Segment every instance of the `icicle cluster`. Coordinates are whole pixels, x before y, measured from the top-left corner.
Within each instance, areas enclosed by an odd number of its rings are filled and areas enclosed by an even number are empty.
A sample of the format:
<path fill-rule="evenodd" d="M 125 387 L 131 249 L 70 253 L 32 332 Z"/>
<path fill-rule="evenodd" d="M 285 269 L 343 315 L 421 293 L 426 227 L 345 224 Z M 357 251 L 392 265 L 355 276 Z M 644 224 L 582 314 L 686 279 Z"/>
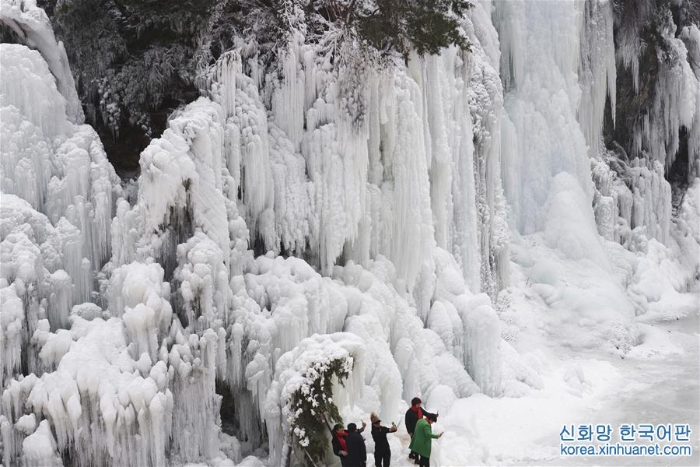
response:
<path fill-rule="evenodd" d="M 512 212 L 512 220 L 520 233 L 529 234 L 543 229 L 546 212 L 540 208 L 546 203 L 554 177 L 561 172 L 570 173 L 588 196 L 592 196 L 590 167 L 584 134 L 577 120 L 582 94 L 578 74 L 582 46 L 580 42 L 583 23 L 583 4 L 579 2 L 530 2 L 517 0 L 495 3 L 495 21 L 501 43 L 501 69 L 506 90 L 505 107 L 511 124 L 506 125 L 504 137 L 507 146 L 503 165 L 504 190 Z M 590 132 L 599 132 L 603 122 L 590 124 Z M 606 85 L 598 85 L 595 91 L 605 97 Z M 602 67 L 597 64 L 591 64 L 599 75 Z"/>
<path fill-rule="evenodd" d="M 66 112 L 69 122 L 78 124 L 83 123 L 84 117 L 82 107 L 77 93 L 65 50 L 62 42 L 56 40 L 48 17 L 42 8 L 38 8 L 35 0 L 1 0 L 0 5 L 0 21 L 12 30 L 23 44 L 40 52 L 55 79 L 59 91 L 66 101 Z"/>
<path fill-rule="evenodd" d="M 497 119 L 501 103 L 495 60 L 480 49 L 477 59 L 452 50 L 442 58 L 414 59 L 408 71 L 361 74 L 361 93 L 348 97 L 311 46 L 296 42 L 281 62 L 280 80 L 246 77 L 238 55 L 226 55 L 213 71 L 212 101 L 203 97 L 172 116 L 168 129 L 143 152 L 137 198 L 126 202 L 92 132 L 67 122 L 65 106 L 39 53 L 22 46 L 3 46 L 3 57 L 13 57 L 3 83 L 2 112 L 19 116 L 3 120 L 3 130 L 18 143 L 3 147 L 3 258 L 2 307 L 3 386 L 2 427 L 5 463 L 50 464 L 68 458 L 74 465 L 161 465 L 167 462 L 208 462 L 225 455 L 218 449 L 238 445 L 236 457 L 267 443 L 276 457 L 283 449 L 285 424 L 270 418 L 283 404 L 279 387 L 286 360 L 308 336 L 353 333 L 355 361 L 350 392 L 336 387 L 343 411 L 356 402 L 395 418 L 398 399 L 429 393 L 436 386 L 458 398 L 480 391 L 501 394 L 500 331 L 486 295 L 473 302 L 471 296 L 486 280 L 496 292 L 508 270 L 497 258 L 508 258 L 505 213 L 499 193 Z M 235 438 L 221 433 L 220 404 L 233 406 Z M 45 100 L 43 113 L 17 86 L 18 78 Z M 486 225 L 478 232 L 472 207 L 478 203 Z M 275 256 L 281 252 L 307 256 L 326 276 L 300 258 Z M 255 259 L 252 248 L 273 250 Z M 474 175 L 475 157 L 481 162 L 478 181 Z M 480 258 L 490 258 L 485 270 L 479 270 Z M 476 153 L 470 134 L 481 137 Z M 486 72 L 491 82 L 483 87 L 480 77 Z M 486 40 L 493 31 L 475 31 Z M 479 120 L 473 121 L 473 106 L 479 108 Z M 33 447 L 48 436 L 44 449 Z M 477 373 L 475 384 L 465 367 Z"/>
<path fill-rule="evenodd" d="M 36 359 L 29 344 L 35 331 L 46 324 L 52 330 L 67 327 L 70 309 L 73 305 L 91 299 L 95 275 L 110 255 L 110 225 L 114 200 L 121 192 L 117 177 L 108 162 L 96 133 L 89 126 L 75 126 L 67 120 L 64 99 L 59 95 L 48 67 L 39 53 L 21 45 L 1 44 L 0 49 L 1 70 L 0 89 L 2 124 L 0 136 L 3 143 L 0 149 L 0 181 L 2 189 L 0 252 L 2 260 L 3 301 L 9 305 L 2 310 L 15 325 L 3 328 L 3 344 L 12 358 L 6 370 L 22 368 L 24 372 L 36 370 Z M 22 309 L 15 307 L 17 298 L 23 302 Z M 27 86 L 32 92 L 24 92 L 20 86 Z"/>
<path fill-rule="evenodd" d="M 616 112 L 616 62 L 613 32 L 613 1 L 588 0 L 584 4 L 583 21 L 580 44 L 580 63 L 578 72 L 582 90 L 580 105 L 578 112 L 578 120 L 589 148 L 589 155 L 594 158 L 602 151 L 602 135 L 603 123 L 606 101 L 609 101 L 613 120 Z"/>
<path fill-rule="evenodd" d="M 680 131 L 684 128 L 689 133 L 688 150 L 690 174 L 695 173 L 700 159 L 699 131 L 700 125 L 700 71 L 692 69 L 691 63 L 697 58 L 700 34 L 696 25 L 686 26 L 681 33 L 682 37 L 676 37 L 676 27 L 669 13 L 664 26 L 659 32 L 668 50 L 665 55 L 660 56 L 661 63 L 654 91 L 654 100 L 647 112 L 642 116 L 633 132 L 632 157 L 645 157 L 661 162 L 667 172 L 673 163 L 679 148 Z M 693 49 L 694 56 L 689 58 L 688 46 Z"/>

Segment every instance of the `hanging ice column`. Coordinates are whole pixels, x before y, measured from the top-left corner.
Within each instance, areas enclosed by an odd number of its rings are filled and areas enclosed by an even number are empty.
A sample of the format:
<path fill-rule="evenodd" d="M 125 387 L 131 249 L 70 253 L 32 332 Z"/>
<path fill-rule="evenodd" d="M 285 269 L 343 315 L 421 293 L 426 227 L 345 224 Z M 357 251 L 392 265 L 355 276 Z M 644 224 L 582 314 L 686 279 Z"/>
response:
<path fill-rule="evenodd" d="M 66 100 L 67 106 L 66 111 L 69 121 L 73 123 L 83 123 L 84 119 L 82 107 L 76 91 L 75 84 L 70 68 L 64 47 L 62 42 L 56 41 L 50 21 L 43 9 L 36 6 L 36 0 L 0 0 L 0 21 L 9 27 L 25 45 L 40 52 L 47 63 L 55 79 L 59 91 Z"/>
<path fill-rule="evenodd" d="M 544 224 L 544 209 L 554 177 L 561 172 L 570 173 L 590 200 L 592 193 L 590 168 L 585 137 L 576 118 L 582 94 L 578 76 L 583 6 L 582 2 L 532 2 L 514 0 L 495 4 L 495 23 L 501 42 L 501 74 L 506 92 L 505 107 L 512 125 L 506 125 L 504 141 L 515 143 L 505 151 L 502 166 L 505 192 L 511 208 L 513 220 L 518 231 L 526 234 L 541 230 Z"/>
<path fill-rule="evenodd" d="M 13 333 L 7 332 L 4 351 L 12 344 L 16 349 L 7 353 L 18 357 L 8 364 L 6 375 L 19 368 L 20 358 L 24 373 L 37 372 L 34 346 L 28 344 L 35 330 L 46 326 L 53 330 L 67 327 L 70 309 L 75 304 L 93 299 L 94 277 L 110 254 L 110 223 L 114 199 L 122 193 L 118 179 L 107 159 L 99 139 L 93 129 L 86 125 L 74 125 L 68 120 L 65 99 L 59 93 L 49 67 L 39 52 L 18 44 L 0 44 L 0 163 L 0 188 L 2 192 L 0 242 L 0 288 L 7 288 L 3 293 L 3 316 L 7 311 L 22 329 L 22 341 Z M 22 312 L 11 312 L 16 296 L 22 300 Z"/>
<path fill-rule="evenodd" d="M 589 156 L 596 157 L 605 148 L 601 147 L 603 122 L 606 100 L 610 100 L 612 116 L 615 119 L 616 105 L 616 72 L 615 49 L 613 33 L 613 10 L 612 1 L 602 0 L 586 0 L 584 6 L 584 13 L 580 47 L 581 52 L 579 70 L 579 77 L 583 93 L 578 111 L 578 118 L 589 148 Z"/>
<path fill-rule="evenodd" d="M 514 260 L 531 283 L 550 284 L 552 280 L 541 271 L 554 271 L 552 264 L 563 264 L 562 273 L 579 269 L 573 264 L 585 264 L 593 268 L 597 283 L 570 281 L 549 309 L 566 320 L 576 320 L 578 328 L 557 327 L 555 332 L 563 336 L 575 328 L 575 333 L 567 337 L 575 347 L 605 346 L 613 352 L 629 349 L 638 336 L 632 303 L 625 292 L 625 284 L 615 275 L 596 222 L 597 218 L 592 207 L 594 190 L 587 136 L 593 152 L 597 151 L 607 87 L 611 82 L 611 57 L 604 44 L 609 33 L 609 12 L 604 2 L 547 2 L 511 1 L 496 3 L 494 16 L 502 46 L 501 75 L 505 86 L 507 119 L 504 123 L 504 146 L 502 171 L 505 191 L 511 213 L 512 229 L 529 238 L 521 242 L 519 234 L 510 247 L 528 250 L 527 260 L 517 256 Z M 583 303 L 576 299 L 582 295 L 596 296 L 596 300 Z M 611 198 L 611 186 L 603 196 Z M 581 103 L 583 89 L 588 101 Z M 607 220 L 616 218 L 614 213 L 608 213 Z M 558 272 L 551 275 L 558 281 Z"/>

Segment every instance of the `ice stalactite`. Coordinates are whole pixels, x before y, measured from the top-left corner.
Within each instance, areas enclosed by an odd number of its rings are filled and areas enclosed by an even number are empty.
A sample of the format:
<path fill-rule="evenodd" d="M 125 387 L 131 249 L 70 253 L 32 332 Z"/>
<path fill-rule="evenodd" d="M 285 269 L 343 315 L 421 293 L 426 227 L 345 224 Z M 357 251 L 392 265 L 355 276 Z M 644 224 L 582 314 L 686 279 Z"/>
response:
<path fill-rule="evenodd" d="M 22 339 L 22 334 L 26 329 L 23 330 L 24 318 L 24 305 L 21 299 L 18 295 L 14 286 L 8 286 L 5 282 L 4 287 L 0 288 L 0 317 L 2 324 L 0 347 L 3 355 L 2 362 L 2 377 L 3 387 L 6 380 L 8 380 L 15 374 L 21 371 Z"/>
<path fill-rule="evenodd" d="M 110 254 L 110 225 L 114 200 L 122 193 L 117 177 L 107 160 L 97 135 L 90 127 L 74 125 L 67 119 L 65 99 L 59 94 L 48 66 L 39 52 L 18 44 L 2 44 L 0 55 L 2 75 L 0 82 L 0 96 L 2 119 L 0 157 L 0 184 L 2 191 L 0 247 L 4 285 L 23 301 L 24 312 L 21 321 L 21 341 L 16 341 L 17 334 L 12 331 L 14 345 L 21 348 L 21 372 L 40 371 L 36 352 L 30 344 L 35 331 L 46 326 L 53 330 L 68 326 L 70 308 L 75 304 L 92 300 L 93 282 L 98 272 Z M 18 323 L 16 313 L 10 321 Z M 18 356 L 15 349 L 7 354 Z M 10 366 L 17 369 L 15 360 Z"/>
<path fill-rule="evenodd" d="M 53 79 L 41 55 L 20 45 L 2 45 L 2 79 L 3 127 L 2 172 L 3 192 L 16 194 L 30 203 L 35 210 L 48 213 L 51 223 L 58 228 L 62 217 L 80 230 L 78 261 L 85 257 L 90 263 L 90 268 L 96 272 L 108 258 L 110 247 L 109 231 L 113 200 L 121 193 L 116 176 L 107 159 L 96 133 L 88 126 L 76 126 L 67 121 L 65 101 L 57 92 Z M 67 271 L 74 278 L 81 277 L 78 270 Z M 34 92 L 25 92 L 23 86 L 29 86 Z M 78 294 L 85 297 L 85 290 Z"/>
<path fill-rule="evenodd" d="M 672 222 L 671 187 L 664 177 L 664 169 L 660 162 L 636 158 L 628 163 L 618 160 L 615 152 L 606 152 L 603 159 L 592 160 L 592 175 L 596 190 L 593 203 L 599 232 L 605 239 L 618 242 L 634 251 L 640 236 L 656 239 L 662 243 L 668 242 Z M 610 165 L 614 166 L 617 170 L 610 169 Z"/>
<path fill-rule="evenodd" d="M 499 341 L 500 333 L 500 325 L 498 317 L 486 295 L 476 296 L 470 303 L 461 303 L 460 312 L 466 333 L 462 340 L 467 369 L 475 382 L 485 394 L 495 397 L 501 395 L 503 391 L 501 373 Z"/>
<path fill-rule="evenodd" d="M 513 230 L 518 233 L 510 248 L 516 251 L 515 260 L 551 309 L 560 309 L 565 321 L 571 312 L 586 330 L 584 339 L 572 334 L 567 337 L 576 346 L 587 347 L 603 345 L 612 351 L 627 351 L 636 341 L 638 333 L 634 319 L 636 306 L 625 292 L 632 271 L 625 270 L 627 279 L 619 280 L 612 275 L 618 266 L 605 240 L 618 240 L 632 250 L 646 232 L 666 239 L 670 220 L 670 192 L 657 166 L 648 167 L 643 161 L 621 162 L 601 145 L 606 102 L 614 109 L 616 105 L 614 50 L 611 41 L 613 30 L 612 5 L 604 1 L 570 2 L 526 2 L 512 1 L 495 3 L 494 20 L 501 43 L 501 70 L 505 91 L 506 114 L 502 120 L 503 182 Z M 533 245 L 544 245 L 547 251 L 555 251 L 559 261 L 595 263 L 601 281 L 593 286 L 600 292 L 595 304 L 580 304 L 578 296 L 592 291 L 567 283 L 570 288 L 553 299 L 551 288 L 559 283 L 561 271 L 545 255 L 533 254 Z M 557 327 L 557 336 L 569 333 L 562 327 Z M 605 323 L 598 330 L 591 327 L 592 322 Z M 524 244 L 530 253 L 522 255 Z"/>
<path fill-rule="evenodd" d="M 276 187 L 272 169 L 270 144 L 274 141 L 268 137 L 268 120 L 266 110 L 259 97 L 257 88 L 251 78 L 239 73 L 236 77 L 232 91 L 236 95 L 235 112 L 227 127 L 230 132 L 231 144 L 229 169 L 234 176 L 234 181 L 240 184 L 241 200 L 247 226 L 261 237 L 262 243 L 277 252 L 281 239 L 277 238 L 273 209 Z"/>
<path fill-rule="evenodd" d="M 84 120 L 83 110 L 78 96 L 66 53 L 62 42 L 56 41 L 50 21 L 43 9 L 37 7 L 36 0 L 1 0 L 0 5 L 0 21 L 13 30 L 23 44 L 39 51 L 44 58 L 55 80 L 59 91 L 66 101 L 66 114 L 70 123 L 81 124 Z"/>
<path fill-rule="evenodd" d="M 667 52 L 662 58 L 664 66 L 660 67 L 654 91 L 654 97 L 650 107 L 640 118 L 633 130 L 631 157 L 644 157 L 661 162 L 667 172 L 674 161 L 679 148 L 679 135 L 682 128 L 694 131 L 700 116 L 700 79 L 693 70 L 688 56 L 689 52 L 683 40 L 675 35 L 676 27 L 669 11 L 659 32 L 665 44 Z M 693 132 L 689 149 L 693 157 L 689 159 L 689 164 L 696 164 L 699 151 L 697 144 L 697 138 Z M 686 26 L 686 37 L 689 45 L 695 44 L 698 39 L 698 33 L 693 34 L 693 26 Z"/>
<path fill-rule="evenodd" d="M 224 156 L 224 128 L 223 109 L 218 105 L 204 98 L 191 104 L 171 120 L 169 127 L 161 138 L 153 142 L 144 152 L 141 159 L 142 172 L 137 202 L 131 209 L 123 202 L 114 220 L 114 251 L 110 305 L 116 313 L 121 313 L 136 353 L 133 357 L 147 370 L 162 365 L 169 375 L 164 383 L 173 394 L 169 410 L 161 409 L 159 416 L 179 443 L 165 447 L 171 455 L 187 463 L 216 457 L 218 452 L 217 423 L 221 398 L 214 392 L 217 373 L 225 369 L 225 343 L 222 323 L 231 299 L 229 284 L 230 264 L 247 244 L 238 242 L 237 233 L 247 237 L 247 229 L 241 231 L 231 189 L 233 182 L 227 171 Z M 158 258 L 163 267 L 143 264 L 153 257 Z M 157 298 L 162 294 L 168 300 L 161 303 Z"/>
<path fill-rule="evenodd" d="M 505 106 L 512 127 L 508 128 L 507 142 L 517 141 L 515 154 L 504 160 L 505 195 L 510 205 L 514 225 L 520 233 L 529 234 L 543 229 L 544 213 L 540 208 L 546 202 L 550 186 L 555 175 L 561 172 L 571 173 L 587 195 L 592 196 L 590 168 L 584 135 L 576 118 L 582 94 L 577 73 L 581 48 L 580 41 L 583 12 L 581 2 L 558 2 L 554 3 L 511 1 L 495 3 L 495 23 L 501 43 L 501 72 L 506 93 Z"/>
<path fill-rule="evenodd" d="M 487 19 L 488 13 L 486 6 L 476 5 L 472 14 L 473 21 L 466 23 L 466 29 L 472 43 L 472 53 L 465 57 L 468 62 L 470 77 L 467 88 L 468 99 L 472 122 L 474 153 L 474 184 L 478 231 L 478 245 L 481 283 L 479 289 L 471 288 L 472 292 L 485 291 L 494 301 L 500 290 L 508 286 L 510 273 L 509 268 L 509 231 L 501 168 L 504 155 L 509 148 L 502 146 L 504 114 L 503 87 L 499 76 L 500 56 L 496 31 Z M 465 271 L 465 279 L 469 275 Z"/>
<path fill-rule="evenodd" d="M 605 0 L 587 0 L 584 5 L 584 14 L 581 36 L 580 64 L 578 72 L 582 90 L 581 101 L 578 111 L 578 119 L 589 149 L 589 156 L 596 157 L 602 149 L 602 133 L 606 101 L 610 103 L 611 111 L 614 120 L 616 103 L 616 62 L 613 32 L 613 2 Z"/>
<path fill-rule="evenodd" d="M 692 125 L 689 129 L 688 146 L 688 165 L 687 176 L 689 181 L 700 176 L 700 103 L 696 103 L 696 109 Z M 697 80 L 700 81 L 700 26 L 691 24 L 682 29 L 680 36 L 686 47 L 688 55 L 688 61 Z"/>
<path fill-rule="evenodd" d="M 627 69 L 631 72 L 633 87 L 634 91 L 638 92 L 640 88 L 640 79 L 641 75 L 640 64 L 640 57 L 644 52 L 647 45 L 644 40 L 642 32 L 645 25 L 654 12 L 656 4 L 653 0 L 640 0 L 632 2 L 628 1 L 619 3 L 623 12 L 615 17 L 618 28 L 616 36 L 616 57 L 623 65 Z"/>
<path fill-rule="evenodd" d="M 483 27 L 469 30 L 478 53 L 474 56 L 449 49 L 442 57 L 413 58 L 406 73 L 399 71 L 346 70 L 353 83 L 337 83 L 337 76 L 325 69 L 318 49 L 294 39 L 280 64 L 278 81 L 269 76 L 262 89 L 256 89 L 256 81 L 237 72 L 236 113 L 227 131 L 232 131 L 230 172 L 240 183 L 239 195 L 245 207 L 243 212 L 257 250 L 304 255 L 326 273 L 336 262 L 351 260 L 363 265 L 382 254 L 397 264 L 399 287 L 410 291 L 424 315 L 429 307 L 432 294 L 432 252 L 437 245 L 455 254 L 472 291 L 488 289 L 492 295 L 507 283 L 508 263 L 506 217 L 500 180 L 500 115 L 502 111 L 502 93 L 498 76 L 498 58 L 487 57 L 478 40 L 482 40 L 497 57 L 495 30 Z M 261 113 L 269 96 L 273 118 L 266 120 Z M 366 112 L 360 120 L 352 117 L 355 106 Z M 487 13 L 477 5 L 478 20 L 486 20 Z M 241 58 L 251 67 L 255 64 L 256 56 Z M 360 90 L 351 96 L 342 94 L 354 86 Z M 408 256 L 399 253 L 410 249 L 420 254 Z M 469 206 L 479 205 L 479 219 Z M 472 133 L 479 138 L 475 152 Z M 267 132 L 269 141 L 259 136 Z M 475 172 L 475 153 L 479 162 Z M 442 225 L 454 224 L 450 230 Z"/>
<path fill-rule="evenodd" d="M 630 140 L 608 142 L 610 149 L 593 154 L 595 167 L 593 177 L 596 187 L 594 203 L 597 218 L 603 223 L 599 228 L 604 237 L 618 241 L 633 251 L 638 251 L 650 238 L 672 247 L 673 210 L 677 209 L 687 185 L 692 181 L 699 154 L 695 132 L 698 127 L 700 103 L 698 91 L 700 87 L 697 71 L 693 69 L 693 54 L 697 55 L 697 27 L 688 25 L 679 30 L 669 10 L 662 8 L 652 11 L 648 2 L 636 2 L 634 14 L 623 12 L 616 25 L 617 54 L 620 66 L 622 101 L 616 106 L 623 111 L 616 117 L 621 121 L 607 123 L 621 128 L 615 128 L 614 136 Z M 638 68 L 641 59 L 648 67 L 647 78 L 640 86 Z M 642 47 L 640 41 L 649 35 L 652 28 L 656 31 L 647 47 Z M 586 67 L 582 67 L 582 83 L 586 92 Z M 615 96 L 611 94 L 612 116 L 615 120 Z M 585 25 L 584 36 L 595 37 Z M 625 78 L 632 74 L 632 83 L 627 85 Z M 602 160 L 609 168 L 599 165 Z M 587 63 L 583 54 L 582 65 Z M 682 159 L 675 163 L 680 153 Z"/>

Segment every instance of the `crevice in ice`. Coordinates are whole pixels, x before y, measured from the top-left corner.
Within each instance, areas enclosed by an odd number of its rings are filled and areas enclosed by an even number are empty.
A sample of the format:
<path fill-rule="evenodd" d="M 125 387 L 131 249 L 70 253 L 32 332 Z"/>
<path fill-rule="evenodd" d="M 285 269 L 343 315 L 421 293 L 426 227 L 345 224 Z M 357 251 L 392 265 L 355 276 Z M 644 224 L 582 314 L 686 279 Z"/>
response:
<path fill-rule="evenodd" d="M 187 201 L 184 207 L 170 206 L 168 214 L 166 218 L 160 225 L 158 231 L 162 243 L 157 258 L 159 262 L 164 268 L 166 279 L 171 279 L 175 270 L 178 265 L 177 246 L 184 243 L 194 235 L 194 227 L 192 217 L 190 210 L 191 203 Z M 187 190 L 187 184 L 185 184 L 185 190 Z M 182 325 L 187 326 L 185 321 Z M 190 195 L 187 194 L 188 200 Z"/>
<path fill-rule="evenodd" d="M 677 216 L 679 209 L 683 202 L 683 199 L 693 179 L 692 173 L 690 171 L 689 155 L 690 141 L 690 131 L 685 127 L 681 127 L 679 135 L 679 146 L 678 151 L 666 177 L 671 185 L 672 189 L 672 205 L 674 218 Z"/>
<path fill-rule="evenodd" d="M 234 400 L 235 400 L 234 393 L 226 383 L 218 379 L 216 381 L 216 393 L 221 396 L 221 405 L 219 414 L 221 421 L 221 428 L 222 432 L 233 436 L 237 435 L 240 429 L 238 418 L 236 415 Z"/>

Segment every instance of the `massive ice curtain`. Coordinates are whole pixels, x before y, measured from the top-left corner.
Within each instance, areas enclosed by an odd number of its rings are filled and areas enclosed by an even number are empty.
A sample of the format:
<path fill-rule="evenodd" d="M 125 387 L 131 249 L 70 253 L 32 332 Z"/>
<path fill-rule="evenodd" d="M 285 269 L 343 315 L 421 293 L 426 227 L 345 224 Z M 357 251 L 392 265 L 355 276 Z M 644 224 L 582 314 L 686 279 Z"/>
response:
<path fill-rule="evenodd" d="M 663 170 L 673 163 L 681 126 L 689 132 L 690 173 L 696 176 L 700 151 L 700 71 L 686 62 L 663 73 L 653 110 L 635 137 L 635 158 L 616 171 L 602 139 L 606 102 L 614 109 L 616 69 L 612 4 L 602 0 L 571 2 L 476 2 L 462 23 L 472 50 L 451 49 L 379 69 L 337 70 L 328 67 L 321 49 L 297 30 L 271 70 L 251 48 L 225 52 L 202 79 L 202 96 L 170 115 L 166 131 L 141 153 L 137 193 L 127 197 L 95 131 L 85 123 L 62 43 L 56 41 L 46 14 L 30 0 L 0 0 L 0 20 L 15 31 L 22 44 L 0 44 L 0 344 L 2 461 L 3 465 L 238 465 L 283 465 L 305 462 L 304 434 L 295 427 L 294 394 L 338 361 L 348 380 L 333 382 L 333 399 L 344 418 L 358 420 L 373 411 L 396 421 L 414 395 L 445 408 L 472 395 L 515 397 L 543 388 L 538 365 L 515 350 L 519 311 L 534 296 L 553 310 L 551 326 L 577 349 L 601 347 L 623 355 L 637 342 L 636 314 L 661 313 L 670 300 L 692 307 L 681 294 L 695 278 L 700 240 L 700 181 L 695 177 L 676 211 Z M 694 25 L 672 40 L 679 56 L 700 58 L 700 34 Z M 456 462 L 489 462 L 488 452 L 477 450 Z"/>

